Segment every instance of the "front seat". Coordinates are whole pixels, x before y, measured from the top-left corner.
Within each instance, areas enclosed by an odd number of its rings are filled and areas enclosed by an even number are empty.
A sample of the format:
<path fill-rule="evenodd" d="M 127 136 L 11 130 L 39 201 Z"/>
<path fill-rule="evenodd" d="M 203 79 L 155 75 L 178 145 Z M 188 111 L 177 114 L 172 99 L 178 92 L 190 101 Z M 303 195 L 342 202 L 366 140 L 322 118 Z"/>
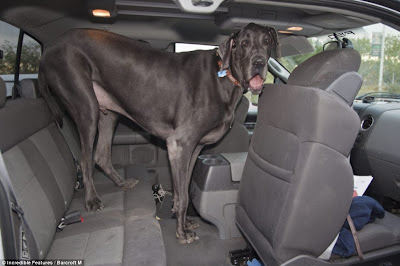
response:
<path fill-rule="evenodd" d="M 354 49 L 343 49 L 323 52 L 309 59 L 294 70 L 286 85 L 266 85 L 259 100 L 258 119 L 252 139 L 239 190 L 236 208 L 236 223 L 258 254 L 266 266 L 285 264 L 307 265 L 311 262 L 318 266 L 318 258 L 335 238 L 346 219 L 352 199 L 353 185 L 353 174 L 348 157 L 358 132 L 360 119 L 350 106 L 361 85 L 361 79 L 357 73 L 360 63 L 360 56 Z"/>

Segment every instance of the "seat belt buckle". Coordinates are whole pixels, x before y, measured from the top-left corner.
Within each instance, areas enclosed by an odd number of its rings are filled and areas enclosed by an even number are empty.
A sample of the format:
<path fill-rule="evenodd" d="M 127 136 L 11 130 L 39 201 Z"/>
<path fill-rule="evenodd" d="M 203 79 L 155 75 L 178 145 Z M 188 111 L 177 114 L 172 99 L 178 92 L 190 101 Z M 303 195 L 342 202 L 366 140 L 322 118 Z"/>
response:
<path fill-rule="evenodd" d="M 60 223 L 57 227 L 57 230 L 60 231 L 64 229 L 64 227 L 71 224 L 84 222 L 84 219 L 80 211 L 74 211 L 67 215 L 62 218 Z"/>

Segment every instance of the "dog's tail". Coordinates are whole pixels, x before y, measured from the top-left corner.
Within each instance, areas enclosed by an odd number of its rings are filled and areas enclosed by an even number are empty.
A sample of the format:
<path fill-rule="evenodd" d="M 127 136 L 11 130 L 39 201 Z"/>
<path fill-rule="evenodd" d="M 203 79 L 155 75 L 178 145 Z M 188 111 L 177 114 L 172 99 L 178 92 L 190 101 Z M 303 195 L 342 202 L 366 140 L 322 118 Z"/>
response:
<path fill-rule="evenodd" d="M 45 75 L 44 74 L 42 70 L 42 66 L 39 69 L 38 79 L 38 83 L 39 91 L 40 93 L 43 97 L 54 117 L 55 121 L 61 129 L 63 126 L 63 115 L 61 110 L 54 97 L 51 93 L 48 86 Z"/>

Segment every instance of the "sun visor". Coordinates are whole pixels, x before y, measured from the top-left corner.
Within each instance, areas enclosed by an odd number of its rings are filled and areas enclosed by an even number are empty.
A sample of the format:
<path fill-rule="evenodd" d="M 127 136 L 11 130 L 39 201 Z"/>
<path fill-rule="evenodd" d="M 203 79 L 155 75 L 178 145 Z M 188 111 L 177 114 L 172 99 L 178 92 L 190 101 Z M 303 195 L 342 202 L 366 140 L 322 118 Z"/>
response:
<path fill-rule="evenodd" d="M 297 36 L 291 35 L 293 36 L 283 36 L 279 38 L 280 47 L 281 51 L 281 57 L 291 56 L 296 55 L 314 52 L 314 48 L 308 40 L 308 39 L 303 36 Z"/>

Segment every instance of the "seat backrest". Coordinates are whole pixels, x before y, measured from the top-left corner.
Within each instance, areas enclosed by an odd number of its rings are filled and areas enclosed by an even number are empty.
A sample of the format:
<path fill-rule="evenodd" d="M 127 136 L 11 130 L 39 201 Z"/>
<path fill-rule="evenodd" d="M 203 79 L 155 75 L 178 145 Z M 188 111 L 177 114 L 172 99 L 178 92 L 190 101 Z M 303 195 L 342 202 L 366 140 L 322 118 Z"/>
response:
<path fill-rule="evenodd" d="M 43 99 L 21 98 L 2 102 L 0 97 L 0 147 L 15 193 L 18 204 L 24 212 L 25 219 L 29 225 L 36 243 L 38 256 L 31 259 L 44 259 L 53 241 L 57 226 L 72 201 L 76 176 L 74 163 L 66 142 L 54 122 L 51 113 Z M 0 79 L 0 96 L 5 93 Z"/>
<path fill-rule="evenodd" d="M 39 92 L 38 87 L 38 83 L 37 79 L 24 79 L 20 81 L 19 82 L 18 86 L 19 92 L 22 98 L 30 98 L 34 99 L 38 98 Z"/>
<path fill-rule="evenodd" d="M 253 246 L 266 265 L 278 265 L 296 256 L 304 254 L 318 257 L 326 249 L 336 236 L 344 222 L 351 203 L 353 187 L 353 175 L 348 156 L 358 133 L 359 117 L 342 97 L 338 97 L 330 91 L 321 90 L 318 85 L 318 80 L 306 80 L 298 72 L 294 74 L 289 83 L 296 81 L 303 86 L 289 85 L 266 85 L 259 100 L 258 116 L 239 190 L 236 208 L 236 218 L 237 224 Z M 329 70 L 321 76 L 329 75 Z M 336 66 L 332 71 L 337 71 Z M 319 73 L 316 69 L 314 73 Z"/>
<path fill-rule="evenodd" d="M 357 72 L 360 69 L 361 59 L 359 52 L 350 48 L 344 49 L 330 50 L 314 55 L 296 67 L 291 74 L 287 82 L 288 85 L 293 85 L 318 88 L 329 92 L 345 101 L 348 105 L 352 105 L 353 101 L 361 87 L 362 83 L 362 79 Z"/>

